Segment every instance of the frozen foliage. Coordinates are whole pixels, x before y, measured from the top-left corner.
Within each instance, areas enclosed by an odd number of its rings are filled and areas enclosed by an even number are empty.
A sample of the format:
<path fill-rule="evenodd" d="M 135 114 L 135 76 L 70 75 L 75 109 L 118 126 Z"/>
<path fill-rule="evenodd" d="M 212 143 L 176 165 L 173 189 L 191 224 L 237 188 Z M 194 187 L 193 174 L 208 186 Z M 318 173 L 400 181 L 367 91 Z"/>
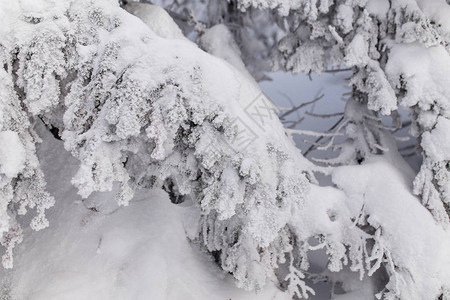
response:
<path fill-rule="evenodd" d="M 337 1 L 332 0 L 272 1 L 252 1 L 208 1 L 206 5 L 199 1 L 176 1 L 164 4 L 185 27 L 186 33 L 193 29 L 188 24 L 189 16 L 182 17 L 185 10 L 192 9 L 204 26 L 194 26 L 200 33 L 200 45 L 204 45 L 201 38 L 202 31 L 197 28 L 209 27 L 217 33 L 213 25 L 227 26 L 237 42 L 247 68 L 260 71 L 251 73 L 258 79 L 265 78 L 260 73 L 268 68 L 264 63 L 271 47 L 279 40 L 283 31 L 288 34 L 278 42 L 273 58 L 274 69 L 306 73 L 313 72 L 320 73 L 330 67 L 346 66 L 354 70 L 350 83 L 356 91 L 352 97 L 355 101 L 362 102 L 370 109 L 388 115 L 396 111 L 399 105 L 411 110 L 414 134 L 420 138 L 434 126 L 439 115 L 446 117 L 445 109 L 447 82 L 447 76 L 442 74 L 448 70 L 450 25 L 448 15 L 450 11 L 449 5 L 442 0 L 422 1 L 406 0 L 402 1 L 372 0 Z M 422 151 L 424 158 L 423 167 L 415 182 L 415 193 L 422 196 L 424 205 L 432 211 L 438 221 L 448 225 L 448 180 L 447 161 L 431 161 L 428 152 Z M 371 148 L 379 146 L 377 141 L 368 140 Z M 264 53 L 262 59 L 256 59 L 255 53 Z M 274 10 L 277 14 L 269 14 L 269 10 Z"/>
<path fill-rule="evenodd" d="M 352 92 L 343 117 L 331 137 L 345 133 L 347 138 L 339 147 L 342 154 L 331 163 L 346 166 L 318 167 L 305 160 L 289 139 L 276 114 L 276 110 L 243 68 L 253 60 L 244 57 L 252 47 L 237 46 L 243 37 L 222 25 L 206 26 L 192 16 L 200 44 L 209 54 L 181 36 L 179 28 L 161 8 L 133 3 L 126 9 L 141 16 L 144 22 L 122 10 L 115 1 L 68 0 L 64 1 L 9 2 L 2 8 L 1 75 L 1 135 L 9 144 L 0 146 L 2 196 L 0 208 L 1 243 L 6 249 L 3 266 L 12 267 L 12 248 L 22 240 L 22 226 L 28 219 L 16 217 L 26 213 L 26 208 L 36 208 L 37 216 L 30 222 L 33 230 L 47 226 L 44 211 L 54 204 L 46 189 L 34 145 L 40 140 L 34 129 L 41 119 L 79 163 L 71 180 L 86 207 L 95 213 L 122 211 L 127 209 L 111 210 L 110 196 L 95 198 L 101 192 L 111 192 L 119 205 L 128 206 L 148 188 L 164 188 L 173 203 L 193 203 L 191 220 L 185 224 L 185 230 L 192 241 L 213 255 L 221 268 L 233 275 L 238 286 L 250 290 L 261 290 L 269 279 L 277 283 L 292 297 L 307 297 L 315 292 L 306 283 L 309 250 L 324 249 L 329 258 L 328 269 L 343 275 L 347 267 L 361 278 L 374 277 L 371 287 L 379 299 L 434 299 L 446 297 L 450 288 L 448 214 L 444 211 L 448 192 L 448 130 L 446 69 L 448 53 L 445 19 L 422 2 L 423 11 L 414 1 L 392 1 L 391 5 L 364 1 L 269 1 L 211 2 L 206 8 L 218 10 L 225 20 L 228 16 L 244 22 L 268 14 L 251 7 L 277 9 L 289 34 L 280 41 L 274 60 L 276 67 L 297 72 L 320 72 L 330 65 L 344 64 L 353 69 Z M 411 108 L 425 158 L 423 168 L 412 185 L 414 174 L 399 155 L 388 128 L 382 126 L 378 111 L 398 119 L 397 104 Z M 407 51 L 427 53 L 430 69 L 421 69 L 420 61 L 413 64 Z M 320 187 L 314 183 L 313 171 L 331 176 L 334 187 Z M 108 239 L 96 248 L 100 252 L 115 251 Z M 137 213 L 146 220 L 147 210 L 159 208 L 145 203 Z M 343 289 L 350 294 L 357 290 L 356 284 L 344 282 Z M 265 40 L 267 46 L 277 39 L 278 31 L 268 26 L 273 36 Z M 433 215 L 412 194 L 413 188 Z M 246 8 L 251 11 L 238 18 L 238 9 Z M 127 252 L 127 247 L 117 249 L 116 258 Z M 66 196 L 54 190 L 58 199 Z M 439 62 L 433 62 L 437 54 L 441 57 Z M 241 34 L 248 32 L 244 25 Z"/>
<path fill-rule="evenodd" d="M 188 41 L 181 39 L 167 39 L 160 36 L 174 36 L 153 27 L 153 32 L 139 20 L 108 2 L 68 1 L 50 9 L 32 11 L 11 5 L 6 12 L 21 24 L 8 33 L 8 43 L 4 43 L 5 78 L 13 84 L 8 101 L 28 108 L 22 114 L 31 118 L 39 116 L 51 128 L 58 128 L 66 149 L 81 162 L 72 180 L 82 198 L 86 198 L 94 192 L 106 192 L 118 185 L 116 201 L 127 206 L 137 188 L 162 187 L 168 191 L 175 203 L 186 197 L 193 199 L 201 211 L 195 239 L 208 250 L 219 254 L 222 268 L 233 273 L 239 286 L 249 289 L 261 289 L 268 277 L 274 277 L 274 270 L 292 248 L 292 234 L 287 225 L 293 209 L 305 201 L 309 185 L 302 169 L 306 171 L 309 165 L 286 138 L 280 143 L 272 143 L 284 135 L 284 130 L 274 114 L 272 105 L 261 94 L 257 85 L 223 61 L 207 54 Z M 251 143 L 241 149 L 236 141 L 240 129 L 249 128 Z M 262 123 L 251 117 L 251 108 L 264 105 L 267 115 L 260 115 Z M 27 201 L 37 201 L 39 213 L 50 204 L 37 197 Z M 3 235 L 6 247 L 18 241 L 7 234 Z M 10 193 L 20 194 L 20 188 L 9 186 Z M 27 132 L 32 130 L 30 123 L 21 122 Z M 32 183 L 43 187 L 43 180 L 39 177 Z M 43 1 L 37 4 L 45 7 L 51 4 Z M 10 206 L 13 214 L 18 208 Z"/>
<path fill-rule="evenodd" d="M 181 27 L 186 36 L 194 39 L 198 39 L 199 46 L 206 50 L 203 37 L 204 33 L 210 36 L 214 33 L 218 33 L 226 28 L 230 35 L 227 39 L 232 38 L 235 42 L 241 54 L 241 58 L 246 68 L 246 72 L 250 72 L 256 80 L 263 80 L 268 78 L 265 72 L 270 70 L 270 58 L 271 50 L 276 44 L 281 37 L 283 33 L 276 24 L 282 26 L 283 20 L 277 15 L 268 10 L 262 10 L 249 7 L 244 11 L 241 5 L 238 1 L 225 1 L 221 0 L 199 1 L 185 0 L 169 1 L 155 0 L 157 1 L 141 0 L 140 2 L 157 4 L 168 10 L 171 15 Z M 135 3 L 130 1 L 123 1 L 128 3 L 125 7 L 129 5 L 135 5 Z M 205 33 L 211 29 L 210 34 Z M 223 31 L 220 36 L 224 37 Z"/>
<path fill-rule="evenodd" d="M 114 192 L 94 194 L 83 202 L 75 187 L 70 184 L 70 178 L 77 172 L 79 161 L 64 150 L 63 143 L 54 139 L 41 124 L 37 129 L 44 142 L 38 146 L 38 152 L 48 183 L 47 189 L 58 199 L 54 207 L 47 213 L 50 224 L 49 228 L 38 232 L 24 231 L 24 242 L 15 250 L 14 270 L 4 270 L 0 268 L 0 299 L 67 300 L 92 299 L 101 300 L 148 299 L 210 299 L 214 300 L 233 299 L 254 300 L 256 294 L 237 288 L 234 284 L 231 276 L 215 265 L 213 261 L 193 247 L 185 237 L 185 230 L 183 225 L 191 211 L 195 214 L 196 208 L 173 206 L 166 193 L 160 190 L 139 190 L 127 209 L 118 209 L 110 203 Z M 268 282 L 266 288 L 256 296 L 265 299 L 290 300 L 272 282 Z M 97 204 L 110 202 L 109 208 Z"/>
<path fill-rule="evenodd" d="M 32 101 L 39 99 L 54 86 L 54 75 L 50 75 L 54 70 L 54 60 L 58 60 L 58 55 L 52 58 L 44 57 L 37 50 L 33 60 L 31 57 L 33 52 L 28 48 L 31 43 L 47 47 L 45 33 L 35 37 L 29 35 L 20 41 L 24 52 L 18 53 L 18 46 L 12 35 L 10 30 L 18 18 L 16 14 L 8 16 L 9 10 L 2 9 L 0 18 L 2 19 L 1 33 L 2 39 L 0 47 L 0 60 L 3 67 L 0 70 L 0 143 L 0 234 L 0 243 L 6 250 L 2 258 L 3 267 L 12 268 L 12 248 L 22 240 L 22 228 L 15 219 L 19 216 L 27 214 L 28 209 L 35 209 L 35 215 L 31 221 L 31 227 L 36 230 L 48 227 L 48 222 L 45 216 L 45 210 L 53 205 L 54 200 L 45 190 L 45 181 L 35 151 L 35 145 L 40 139 L 34 132 L 28 118 L 29 112 L 38 110 L 37 105 Z M 19 56 L 29 61 L 29 67 L 34 69 L 32 73 L 24 64 L 17 63 Z M 44 70 L 40 64 L 46 60 L 51 61 L 48 70 Z M 43 96 L 42 105 L 47 105 L 48 98 Z M 25 91 L 30 92 L 30 98 L 24 99 Z M 4 4 L 12 7 L 18 4 L 13 2 Z M 15 76 L 20 72 L 20 78 Z"/>
<path fill-rule="evenodd" d="M 354 90 L 352 98 L 365 104 L 368 109 L 388 115 L 399 107 L 410 108 L 415 136 L 427 140 L 421 143 L 424 160 L 421 170 L 414 182 L 414 192 L 422 197 L 423 203 L 433 214 L 438 222 L 446 226 L 449 222 L 449 201 L 448 190 L 449 182 L 448 159 L 437 160 L 431 151 L 430 144 L 431 140 L 426 137 L 435 126 L 449 117 L 448 110 L 448 74 L 450 57 L 449 52 L 449 34 L 448 15 L 450 8 L 444 1 L 315 1 L 305 0 L 297 3 L 279 2 L 268 2 L 270 7 L 277 7 L 280 13 L 286 16 L 289 27 L 287 36 L 281 40 L 274 58 L 275 67 L 296 72 L 321 72 L 330 66 L 338 67 L 342 65 L 352 68 L 353 74 L 350 83 Z M 366 135 L 366 141 L 373 147 L 378 147 L 379 142 Z M 439 143 L 448 143 L 448 138 L 442 138 Z M 261 6 L 261 1 L 254 1 L 252 5 Z M 346 114 L 345 118 L 350 121 L 353 117 Z M 244 6 L 251 5 L 243 1 Z"/>
<path fill-rule="evenodd" d="M 420 171 L 414 182 L 415 193 L 422 195 L 424 205 L 429 208 L 440 222 L 448 225 L 449 203 L 450 174 L 448 166 L 449 158 L 441 153 L 448 147 L 449 137 L 448 125 L 450 116 L 449 92 L 450 80 L 447 74 L 450 67 L 450 56 L 443 46 L 438 46 L 427 48 L 417 43 L 412 43 L 407 45 L 396 45 L 391 52 L 392 59 L 386 67 L 387 73 L 393 78 L 393 82 L 401 93 L 400 104 L 411 108 L 414 117 L 415 134 L 420 136 L 421 146 L 423 150 L 424 160 Z"/>
<path fill-rule="evenodd" d="M 426 212 L 410 191 L 411 176 L 405 176 L 406 172 L 401 172 L 404 167 L 398 164 L 399 158 L 392 154 L 388 156 L 371 158 L 362 166 L 349 166 L 341 167 L 333 172 L 333 182 L 339 186 L 345 193 L 349 202 L 347 207 L 354 213 L 359 210 L 362 214 L 355 221 L 354 225 L 365 229 L 372 228 L 369 235 L 374 243 L 363 243 L 367 236 L 361 235 L 362 244 L 352 243 L 356 254 L 349 257 L 357 263 L 350 267 L 355 271 L 365 263 L 370 276 L 382 263 L 389 277 L 389 281 L 384 289 L 378 295 L 388 299 L 436 299 L 447 286 L 443 285 L 448 283 L 448 277 L 447 270 L 450 263 L 447 253 L 449 245 L 449 234 L 435 222 L 430 214 Z M 398 211 L 402 211 L 402 219 L 397 218 Z M 433 275 L 427 272 L 433 269 Z M 379 186 L 385 187 L 380 191 Z"/>
<path fill-rule="evenodd" d="M 400 106 L 411 111 L 412 133 L 417 136 L 423 156 L 423 162 L 420 172 L 413 181 L 413 192 L 422 197 L 422 203 L 432 214 L 436 222 L 445 229 L 449 225 L 449 191 L 450 187 L 449 162 L 447 155 L 450 141 L 448 131 L 449 79 L 449 5 L 443 1 L 368 1 L 364 0 L 346 1 L 246 1 L 240 0 L 237 6 L 243 10 L 252 8 L 275 9 L 278 14 L 286 18 L 277 24 L 288 34 L 279 42 L 273 58 L 274 68 L 293 72 L 320 73 L 331 67 L 347 67 L 354 72 L 349 84 L 354 88 L 345 111 L 344 118 L 339 121 L 331 136 L 345 133 L 347 139 L 342 145 L 335 145 L 333 137 L 327 145 L 321 145 L 321 150 L 333 147 L 342 150 L 337 158 L 323 162 L 335 164 L 360 164 L 374 155 L 390 152 L 396 154 L 396 145 L 391 140 L 389 132 L 401 127 L 401 120 L 397 111 Z M 395 296 L 409 298 L 404 292 L 389 283 L 387 298 Z M 382 125 L 378 112 L 392 116 L 394 127 L 390 128 Z M 368 219 L 381 217 L 367 214 Z M 392 282 L 393 272 L 388 271 Z M 376 270 L 379 263 L 374 264 Z"/>
<path fill-rule="evenodd" d="M 3 174 L 10 178 L 15 178 L 24 168 L 25 158 L 25 150 L 20 140 L 19 135 L 15 131 L 7 130 L 0 132 L 0 169 Z"/>
<path fill-rule="evenodd" d="M 311 1 L 307 0 L 294 3 L 279 2 L 279 13 L 286 15 L 290 28 L 286 37 L 281 40 L 274 58 L 275 67 L 296 72 L 322 72 L 329 66 L 344 66 L 352 68 L 353 75 L 350 80 L 353 90 L 352 96 L 348 101 L 344 117 L 334 132 L 344 132 L 349 139 L 343 144 L 336 147 L 341 149 L 341 155 L 328 163 L 360 163 L 374 154 L 386 152 L 396 152 L 395 144 L 389 142 L 389 130 L 395 130 L 383 126 L 380 119 L 370 110 L 392 115 L 395 126 L 400 126 L 399 117 L 395 110 L 399 106 L 410 109 L 414 135 L 418 137 L 424 158 L 421 170 L 414 180 L 413 192 L 422 197 L 422 202 L 442 227 L 447 228 L 449 221 L 449 194 L 450 184 L 449 161 L 445 154 L 450 142 L 448 129 L 449 107 L 449 92 L 448 71 L 450 67 L 448 18 L 450 7 L 443 1 Z M 408 295 L 397 287 L 393 288 L 392 282 L 398 280 L 386 266 L 391 282 L 386 286 L 390 291 L 386 298 L 395 296 L 405 299 L 418 296 L 418 292 Z M 367 214 L 369 219 L 379 218 L 372 212 Z M 430 299 L 438 296 L 425 295 L 421 297 Z M 251 5 L 260 6 L 260 1 L 255 1 Z M 325 148 L 333 146 L 333 138 Z M 383 259 L 390 260 L 385 254 Z"/>

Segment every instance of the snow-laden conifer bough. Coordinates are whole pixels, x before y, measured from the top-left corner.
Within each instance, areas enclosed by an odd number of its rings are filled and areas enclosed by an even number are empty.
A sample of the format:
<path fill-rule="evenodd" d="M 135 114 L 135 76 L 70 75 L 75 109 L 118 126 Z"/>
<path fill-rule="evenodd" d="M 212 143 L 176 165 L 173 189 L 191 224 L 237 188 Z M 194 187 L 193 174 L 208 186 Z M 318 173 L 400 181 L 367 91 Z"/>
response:
<path fill-rule="evenodd" d="M 391 136 L 375 125 L 373 114 L 362 104 L 350 100 L 345 113 L 352 121 L 345 124 L 350 143 L 362 134 L 374 138 L 373 131 L 380 133 L 370 145 L 381 148 L 387 146 L 391 151 L 376 155 L 367 149 L 364 164 L 321 169 L 302 157 L 276 116 L 273 106 L 231 53 L 218 51 L 213 37 L 218 36 L 229 42 L 231 38 L 223 28 L 215 28 L 216 34 L 205 37 L 202 47 L 221 58 L 208 54 L 183 37 L 166 14 L 152 10 L 162 20 L 147 25 L 119 7 L 115 1 L 69 1 L 2 1 L 0 12 L 0 59 L 3 66 L 0 70 L 0 224 L 3 267 L 12 269 L 1 274 L 4 293 L 19 299 L 39 295 L 43 300 L 56 287 L 28 289 L 24 283 L 33 281 L 32 275 L 45 274 L 55 280 L 63 280 L 54 274 L 81 279 L 74 284 L 86 285 L 86 279 L 77 275 L 83 268 L 110 275 L 102 279 L 99 290 L 78 291 L 79 295 L 92 296 L 91 292 L 103 299 L 148 297 L 142 286 L 131 284 L 133 256 L 116 270 L 96 256 L 107 253 L 112 260 L 140 252 L 99 236 L 94 253 L 86 246 L 80 253 L 93 255 L 90 259 L 75 257 L 77 253 L 61 232 L 50 235 L 29 234 L 28 225 L 35 231 L 49 226 L 45 211 L 67 200 L 57 185 L 46 191 L 46 177 L 58 182 L 57 172 L 61 172 L 51 162 L 49 145 L 58 144 L 41 127 L 42 122 L 64 142 L 64 147 L 73 157 L 53 155 L 64 159 L 76 172 L 71 180 L 89 211 L 80 222 L 91 230 L 117 213 L 128 218 L 152 216 L 151 205 L 141 205 L 139 212 L 131 207 L 111 209 L 114 193 L 116 203 L 125 206 L 154 195 L 148 189 L 166 189 L 174 202 L 192 203 L 189 222 L 185 222 L 185 230 L 190 240 L 214 255 L 222 269 L 232 274 L 238 287 L 261 292 L 267 283 L 274 282 L 286 291 L 277 296 L 306 298 L 314 292 L 304 281 L 308 266 L 307 251 L 324 247 L 329 258 L 328 270 L 342 277 L 351 277 L 344 267 L 358 273 L 364 284 L 362 291 L 355 280 L 342 279 L 347 296 L 361 297 L 368 294 L 387 299 L 450 299 L 450 242 L 445 213 L 438 207 L 433 219 L 433 197 L 428 203 L 429 211 L 412 193 L 413 173 L 394 148 Z M 364 33 L 355 36 L 345 51 L 347 61 L 374 75 L 371 82 L 362 83 L 355 75 L 354 85 L 381 85 L 370 95 L 368 109 L 390 112 L 396 105 L 394 91 L 382 89 L 389 85 L 377 62 L 360 52 L 368 47 Z M 422 143 L 430 165 L 448 162 L 447 110 L 441 109 L 434 128 L 423 136 Z M 319 171 L 331 175 L 335 187 L 318 187 L 312 174 Z M 286 57 L 286 67 L 290 68 L 290 54 L 305 55 L 310 49 L 287 49 L 295 43 L 285 43 L 280 50 Z M 393 46 L 391 56 L 420 52 L 422 45 Z M 288 13 L 290 3 L 256 1 L 242 4 L 279 7 L 282 13 Z M 62 252 L 68 253 L 68 259 L 86 264 L 57 269 L 51 258 L 65 266 Z M 394 61 L 386 66 L 386 72 L 393 75 L 407 72 L 408 65 L 395 66 Z M 67 248 L 46 244 L 32 236 L 53 239 L 56 235 Z M 449 64 L 447 48 L 435 47 L 444 60 L 427 64 Z M 403 100 L 420 107 L 423 99 L 414 95 Z M 45 249 L 53 256 L 43 260 L 36 249 Z M 427 168 L 416 180 L 415 189 L 428 184 L 416 182 L 431 171 Z M 158 265 L 158 259 L 147 261 L 141 254 L 142 265 Z M 358 122 L 373 128 L 361 134 Z M 340 10 L 344 28 L 346 9 L 344 5 Z M 316 237 L 320 244 L 309 245 L 310 237 Z M 445 98 L 436 98 L 437 104 L 446 106 Z M 115 287 L 117 294 L 108 294 L 107 287 Z M 310 68 L 320 67 L 320 62 L 311 61 Z M 43 137 L 44 141 L 38 154 L 35 149 Z M 68 203 L 61 212 L 68 216 Z M 169 205 L 157 204 L 167 210 L 173 209 Z M 287 274 L 280 275 L 279 268 L 287 269 Z M 111 226 L 128 226 L 112 222 Z M 137 215 L 123 213 L 128 209 Z M 15 248 L 20 255 L 12 256 Z"/>

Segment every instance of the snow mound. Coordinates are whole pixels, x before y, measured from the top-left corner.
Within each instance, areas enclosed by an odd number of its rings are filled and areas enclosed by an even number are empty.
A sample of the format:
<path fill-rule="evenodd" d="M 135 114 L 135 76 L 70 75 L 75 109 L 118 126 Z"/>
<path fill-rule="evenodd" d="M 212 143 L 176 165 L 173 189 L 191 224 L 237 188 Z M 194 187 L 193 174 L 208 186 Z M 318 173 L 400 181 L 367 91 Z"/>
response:
<path fill-rule="evenodd" d="M 207 52 L 215 56 L 223 59 L 235 67 L 242 74 L 246 76 L 249 81 L 254 81 L 252 76 L 246 68 L 244 63 L 241 58 L 241 53 L 238 45 L 237 44 L 228 28 L 224 24 L 219 24 L 207 29 L 200 37 L 199 43 L 202 48 Z"/>
<path fill-rule="evenodd" d="M 125 10 L 141 19 L 147 26 L 160 37 L 172 39 L 178 39 L 187 40 L 178 26 L 170 16 L 162 7 L 145 3 L 130 2 L 124 6 Z"/>

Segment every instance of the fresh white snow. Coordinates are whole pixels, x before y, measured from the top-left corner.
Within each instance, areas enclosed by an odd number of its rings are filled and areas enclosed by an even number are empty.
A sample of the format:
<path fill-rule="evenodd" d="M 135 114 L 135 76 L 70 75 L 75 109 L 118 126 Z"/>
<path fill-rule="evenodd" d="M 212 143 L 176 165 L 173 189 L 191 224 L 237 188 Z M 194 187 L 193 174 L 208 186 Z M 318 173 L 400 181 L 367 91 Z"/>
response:
<path fill-rule="evenodd" d="M 108 19 L 95 8 L 90 16 L 99 42 L 77 46 L 78 58 L 85 63 L 106 64 L 98 76 L 114 95 L 95 107 L 92 124 L 80 134 L 78 122 L 82 113 L 92 113 L 90 98 L 80 96 L 85 83 L 73 84 L 70 96 L 65 99 L 64 131 L 65 145 L 52 137 L 40 122 L 34 126 L 43 141 L 37 152 L 51 194 L 57 202 L 47 214 L 51 227 L 34 233 L 28 225 L 31 217 L 19 211 L 18 222 L 24 225 L 23 242 L 14 249 L 14 269 L 0 269 L 1 296 L 20 299 L 287 299 L 289 295 L 276 288 L 271 255 L 293 254 L 282 247 L 283 238 L 296 237 L 300 264 L 296 279 L 303 295 L 310 290 L 301 279 L 308 268 L 307 252 L 323 249 L 329 257 L 327 277 L 343 282 L 342 289 L 348 293 L 335 299 L 364 299 L 386 287 L 387 297 L 396 295 L 409 300 L 420 300 L 438 296 L 444 284 L 450 282 L 449 233 L 413 194 L 414 173 L 395 149 L 395 142 L 384 136 L 373 142 L 389 146 L 383 155 L 367 153 L 360 165 L 347 165 L 334 168 L 317 166 L 305 159 L 289 138 L 276 116 L 277 108 L 265 96 L 246 70 L 230 32 L 220 25 L 205 31 L 203 39 L 204 52 L 182 36 L 181 31 L 166 12 L 158 7 L 131 3 L 128 10 L 140 14 L 140 20 L 102 2 Z M 419 117 L 420 123 L 436 127 L 422 135 L 422 147 L 432 161 L 448 160 L 448 145 L 440 143 L 448 138 L 448 78 L 444 69 L 450 64 L 444 45 L 428 48 L 418 43 L 392 44 L 385 77 L 378 62 L 368 56 L 368 38 L 357 34 L 347 48 L 346 59 L 349 65 L 374 69 L 369 82 L 379 88 L 372 107 L 388 113 L 397 108 L 397 99 L 389 83 L 398 88 L 407 80 L 408 93 L 401 104 L 432 110 L 437 103 L 443 110 L 442 115 L 422 113 Z M 36 72 L 18 73 L 28 97 L 23 101 L 32 114 L 48 112 L 59 98 L 58 85 L 53 75 Z M 180 206 L 173 205 L 163 190 L 141 188 L 120 203 L 128 206 L 120 208 L 114 198 L 122 185 L 132 177 L 153 175 L 150 170 L 164 179 L 185 180 L 177 188 L 189 199 Z M 27 165 L 27 150 L 34 151 L 15 130 L 0 131 L 0 172 L 11 182 Z M 214 215 L 212 228 L 226 231 L 237 223 L 239 242 L 218 243 L 229 236 L 213 236 L 210 250 L 230 251 L 226 258 L 235 278 L 218 267 L 210 256 L 188 238 L 199 238 L 199 211 L 206 216 Z M 215 126 L 231 115 L 237 131 L 250 128 L 247 138 L 255 138 L 247 148 L 233 148 L 231 134 L 224 128 L 218 138 Z M 51 54 L 62 54 L 44 42 L 41 63 L 62 75 Z M 351 31 L 353 7 L 344 5 L 338 9 L 338 20 L 344 30 Z M 346 122 L 361 122 L 373 115 L 363 115 L 356 104 L 348 101 Z M 0 200 L 0 232 L 8 229 L 10 218 L 5 211 L 15 200 Z M 191 184 L 204 179 L 200 207 L 191 204 Z M 315 171 L 329 177 L 332 183 L 325 188 L 307 181 Z M 58 19 L 48 27 L 62 36 L 74 28 Z M 309 69 L 320 67 L 309 47 L 306 54 L 298 47 L 294 58 L 311 58 Z M 26 30 L 10 35 L 26 45 L 33 25 L 20 23 Z M 194 140 L 185 151 L 180 145 L 177 132 L 181 129 L 195 133 L 184 137 Z M 49 1 L 29 2 L 28 12 L 46 11 Z M 389 282 L 377 282 L 367 279 L 378 272 L 389 274 Z M 360 130 L 355 125 L 347 127 L 347 135 L 354 138 Z M 162 94 L 149 100 L 143 96 L 148 91 L 155 92 L 159 87 Z M 236 288 L 235 283 L 246 288 L 263 288 L 258 294 Z M 371 3 L 373 12 L 381 16 L 386 8 Z M 286 13 L 291 8 L 286 1 L 276 1 Z M 12 15 L 23 9 L 12 3 L 8 8 Z M 275 242 L 280 244 L 281 254 L 269 251 Z M 74 3 L 74 12 L 83 12 L 82 2 Z M 134 153 L 127 156 L 128 169 L 124 168 L 123 153 Z M 199 171 L 205 172 L 197 177 L 184 174 Z M 295 234 L 279 236 L 287 228 Z M 116 14 L 126 26 L 117 26 Z M 214 124 L 207 117 L 216 113 Z M 99 59 L 95 53 L 107 53 Z M 114 77 L 123 70 L 120 80 Z M 317 246 L 309 242 L 316 237 Z M 115 88 L 123 82 L 130 85 Z M 302 71 L 299 64 L 293 70 Z"/>
<path fill-rule="evenodd" d="M 232 277 L 217 266 L 209 255 L 200 251 L 197 245 L 189 243 L 185 231 L 190 229 L 193 211 L 189 206 L 177 206 L 171 203 L 166 193 L 160 190 L 140 190 L 126 208 L 120 208 L 114 205 L 114 192 L 95 193 L 83 201 L 70 181 L 80 164 L 63 147 L 62 142 L 55 140 L 40 124 L 38 133 L 45 139 L 38 150 L 48 184 L 48 189 L 56 199 L 56 205 L 47 212 L 51 227 L 34 233 L 29 227 L 25 229 L 24 240 L 15 252 L 15 261 L 13 270 L 0 269 L 0 284 L 3 292 L 9 290 L 10 295 L 1 295 L 15 299 L 51 300 L 87 299 L 106 300 L 170 299 L 191 300 L 204 299 L 290 299 L 270 282 L 259 294 L 237 288 Z M 97 212 L 88 208 L 94 204 L 99 207 Z"/>
<path fill-rule="evenodd" d="M 19 173 L 23 170 L 25 161 L 25 150 L 21 142 L 17 133 L 10 130 L 0 131 L 0 172 L 11 178 L 15 177 Z"/>

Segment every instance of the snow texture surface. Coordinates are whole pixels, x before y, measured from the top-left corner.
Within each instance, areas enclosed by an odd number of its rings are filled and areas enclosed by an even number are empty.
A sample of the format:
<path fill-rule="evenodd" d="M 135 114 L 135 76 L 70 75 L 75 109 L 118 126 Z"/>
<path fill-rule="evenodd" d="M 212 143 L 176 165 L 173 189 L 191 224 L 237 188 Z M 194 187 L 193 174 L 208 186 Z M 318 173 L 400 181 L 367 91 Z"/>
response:
<path fill-rule="evenodd" d="M 19 173 L 23 170 L 25 161 L 25 150 L 21 142 L 17 133 L 13 131 L 0 131 L 0 172 L 11 178 L 15 177 Z"/>
<path fill-rule="evenodd" d="M 48 213 L 50 224 L 59 224 L 37 233 L 27 228 L 24 240 L 16 254 L 16 261 L 13 271 L 0 270 L 0 284 L 3 297 L 10 296 L 14 299 L 55 300 L 96 299 L 101 300 L 118 299 L 193 299 L 290 299 L 269 282 L 263 291 L 257 294 L 236 288 L 232 277 L 218 267 L 206 253 L 199 252 L 197 247 L 188 241 L 185 231 L 189 229 L 192 212 L 192 207 L 179 207 L 171 203 L 166 193 L 160 190 L 141 190 L 125 209 L 117 206 L 100 207 L 99 212 L 89 208 L 95 203 L 114 203 L 114 193 L 95 193 L 83 201 L 70 182 L 78 167 L 78 161 L 65 151 L 61 142 L 55 140 L 41 125 L 39 131 L 45 141 L 37 151 L 45 167 L 45 173 L 49 190 L 57 199 L 56 204 Z"/>

